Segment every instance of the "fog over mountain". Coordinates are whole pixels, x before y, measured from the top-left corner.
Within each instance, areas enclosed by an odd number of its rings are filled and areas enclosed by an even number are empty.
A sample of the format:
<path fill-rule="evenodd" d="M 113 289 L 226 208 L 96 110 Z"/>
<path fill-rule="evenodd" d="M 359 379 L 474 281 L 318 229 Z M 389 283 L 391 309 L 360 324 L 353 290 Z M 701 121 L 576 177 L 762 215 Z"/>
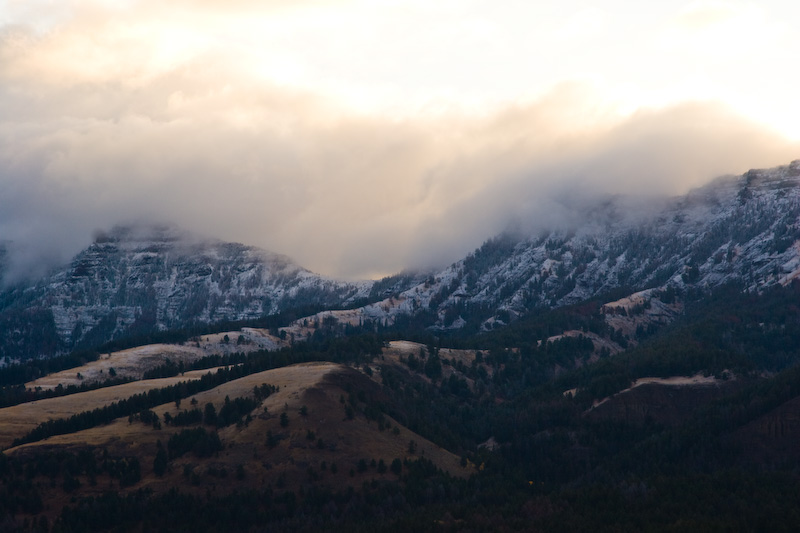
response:
<path fill-rule="evenodd" d="M 206 235 L 285 253 L 312 271 L 343 278 L 372 278 L 415 267 L 441 266 L 459 258 L 512 223 L 534 229 L 576 217 L 574 196 L 623 193 L 639 195 L 678 194 L 722 174 L 739 174 L 752 167 L 770 167 L 799 157 L 800 149 L 777 131 L 742 115 L 722 102 L 694 98 L 624 109 L 590 83 L 554 79 L 549 88 L 474 106 L 408 95 L 416 104 L 394 113 L 388 103 L 378 109 L 347 104 L 322 80 L 318 91 L 310 85 L 282 81 L 273 67 L 264 77 L 253 64 L 232 59 L 269 53 L 270 47 L 234 42 L 228 27 L 221 38 L 203 25 L 221 16 L 217 2 L 176 4 L 183 26 L 158 26 L 160 8 L 153 2 L 133 2 L 123 13 L 99 4 L 48 11 L 38 4 L 9 11 L 11 23 L 0 20 L 0 240 L 10 241 L 8 279 L 41 274 L 51 264 L 65 261 L 91 242 L 93 231 L 140 220 L 173 223 Z M 382 94 L 369 81 L 351 95 L 360 103 Z M 460 71 L 446 80 L 456 88 L 469 63 L 459 59 Z M 475 86 L 485 86 L 482 72 L 472 71 Z M 300 61 L 294 67 L 323 70 L 322 66 Z M 349 71 L 334 79 L 353 84 Z M 283 13 L 288 7 L 278 2 L 268 8 Z M 327 3 L 311 3 L 307 9 L 328 9 Z M 278 16 L 271 11 L 261 19 L 266 23 Z M 440 61 L 446 48 L 432 48 Z M 399 71 L 396 90 L 404 91 Z M 256 9 L 245 1 L 240 9 Z M 369 69 L 379 68 L 373 56 Z"/>
<path fill-rule="evenodd" d="M 140 117 L 101 121 L 86 118 L 68 127 L 46 122 L 0 150 L 4 194 L 0 200 L 0 229 L 5 239 L 16 242 L 19 253 L 11 257 L 12 267 L 25 272 L 44 259 L 67 258 L 91 241 L 93 229 L 133 220 L 169 221 L 213 236 L 257 245 L 290 255 L 310 269 L 333 276 L 366 277 L 395 272 L 405 267 L 438 266 L 456 259 L 515 220 L 536 226 L 575 216 L 562 202 L 575 193 L 678 193 L 722 173 L 745 172 L 755 161 L 770 164 L 791 159 L 793 148 L 743 120 L 699 104 L 635 115 L 620 123 L 599 126 L 576 134 L 559 131 L 558 121 L 541 115 L 555 113 L 547 101 L 482 119 L 441 119 L 432 124 L 410 121 L 399 123 L 367 118 L 342 118 L 327 126 L 297 124 L 286 136 L 267 128 L 254 131 L 213 120 L 164 122 Z"/>

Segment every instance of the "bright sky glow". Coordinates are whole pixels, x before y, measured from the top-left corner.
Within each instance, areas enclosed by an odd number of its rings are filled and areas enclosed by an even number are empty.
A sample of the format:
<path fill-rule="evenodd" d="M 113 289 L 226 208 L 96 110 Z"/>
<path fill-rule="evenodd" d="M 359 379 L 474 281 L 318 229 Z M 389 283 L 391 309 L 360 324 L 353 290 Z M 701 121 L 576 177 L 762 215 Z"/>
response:
<path fill-rule="evenodd" d="M 791 98 L 800 80 L 800 70 L 792 68 L 800 43 L 790 24 L 800 16 L 800 5 L 794 2 L 634 2 L 617 0 L 602 3 L 571 0 L 555 2 L 460 0 L 456 2 L 350 0 L 246 2 L 69 1 L 3 0 L 0 4 L 0 19 L 6 26 L 32 29 L 37 37 L 22 62 L 48 77 L 132 83 L 193 63 L 211 61 L 210 70 L 221 64 L 236 71 L 239 83 L 271 83 L 317 93 L 358 111 L 410 114 L 442 109 L 473 113 L 489 107 L 537 99 L 565 81 L 588 83 L 604 99 L 616 101 L 627 111 L 643 106 L 661 106 L 692 99 L 715 100 L 794 137 L 800 137 L 800 109 Z"/>

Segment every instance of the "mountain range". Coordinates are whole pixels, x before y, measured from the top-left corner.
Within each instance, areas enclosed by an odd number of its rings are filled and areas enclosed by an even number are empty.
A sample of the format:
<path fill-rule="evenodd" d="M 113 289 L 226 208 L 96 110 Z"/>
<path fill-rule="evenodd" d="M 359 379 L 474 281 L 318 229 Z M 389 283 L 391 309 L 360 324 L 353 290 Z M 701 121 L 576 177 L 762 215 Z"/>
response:
<path fill-rule="evenodd" d="M 575 214 L 572 222 L 531 232 L 509 231 L 491 239 L 463 259 L 439 271 L 397 275 L 379 281 L 343 282 L 310 273 L 284 256 L 240 244 L 203 239 L 171 226 L 118 227 L 102 234 L 70 262 L 39 281 L 7 287 L 0 295 L 0 355 L 22 358 L 52 354 L 129 335 L 225 321 L 250 320 L 292 309 L 324 309 L 357 308 L 347 316 L 350 323 L 374 322 L 389 326 L 414 316 L 433 331 L 484 331 L 503 326 L 533 311 L 574 304 L 606 294 L 629 295 L 646 289 L 663 290 L 709 289 L 734 282 L 749 290 L 788 283 L 800 274 L 800 160 L 785 166 L 721 178 L 676 198 L 638 199 L 615 195 L 568 205 Z"/>

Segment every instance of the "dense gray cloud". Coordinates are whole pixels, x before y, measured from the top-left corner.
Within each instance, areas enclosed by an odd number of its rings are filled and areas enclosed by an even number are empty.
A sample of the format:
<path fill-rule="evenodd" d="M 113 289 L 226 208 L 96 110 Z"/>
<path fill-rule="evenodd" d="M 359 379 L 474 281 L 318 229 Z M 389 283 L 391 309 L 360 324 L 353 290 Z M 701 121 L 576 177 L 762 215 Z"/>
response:
<path fill-rule="evenodd" d="M 134 221 L 171 222 L 205 235 L 261 246 L 291 256 L 306 267 L 328 275 L 353 278 L 376 276 L 407 268 L 437 266 L 456 260 L 513 222 L 532 230 L 555 224 L 575 223 L 578 213 L 563 201 L 569 196 L 617 193 L 678 194 L 721 174 L 784 163 L 798 156 L 797 146 L 716 104 L 700 102 L 642 111 L 624 117 L 599 113 L 594 101 L 574 85 L 557 86 L 549 96 L 469 116 L 458 112 L 397 115 L 358 113 L 344 110 L 321 96 L 243 77 L 236 67 L 210 52 L 167 66 L 138 72 L 136 64 L 107 65 L 124 73 L 57 65 L 59 50 L 74 38 L 73 33 L 39 35 L 22 28 L 5 29 L 0 37 L 0 240 L 12 240 L 13 272 L 36 275 L 52 262 L 65 260 L 90 242 L 94 230 Z M 106 57 L 90 59 L 106 66 Z"/>

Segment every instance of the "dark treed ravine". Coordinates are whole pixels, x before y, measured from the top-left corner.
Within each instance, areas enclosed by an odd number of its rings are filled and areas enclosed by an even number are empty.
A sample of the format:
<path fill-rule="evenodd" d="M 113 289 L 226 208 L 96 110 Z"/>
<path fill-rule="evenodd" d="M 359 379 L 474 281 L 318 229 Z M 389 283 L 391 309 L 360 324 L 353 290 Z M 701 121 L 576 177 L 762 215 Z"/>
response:
<path fill-rule="evenodd" d="M 395 531 L 797 531 L 800 527 L 800 275 L 800 162 L 725 180 L 666 203 L 654 216 L 629 219 L 613 198 L 591 210 L 589 226 L 527 235 L 512 231 L 491 239 L 463 259 L 438 272 L 406 272 L 374 282 L 339 283 L 308 273 L 279 256 L 264 256 L 243 245 L 196 245 L 197 257 L 159 253 L 176 249 L 176 237 L 162 228 L 156 245 L 126 242 L 123 229 L 101 237 L 66 269 L 35 284 L 6 286 L 0 300 L 2 363 L 0 376 L 0 531 L 40 532 Z M 170 272 L 189 276 L 178 283 Z"/>

